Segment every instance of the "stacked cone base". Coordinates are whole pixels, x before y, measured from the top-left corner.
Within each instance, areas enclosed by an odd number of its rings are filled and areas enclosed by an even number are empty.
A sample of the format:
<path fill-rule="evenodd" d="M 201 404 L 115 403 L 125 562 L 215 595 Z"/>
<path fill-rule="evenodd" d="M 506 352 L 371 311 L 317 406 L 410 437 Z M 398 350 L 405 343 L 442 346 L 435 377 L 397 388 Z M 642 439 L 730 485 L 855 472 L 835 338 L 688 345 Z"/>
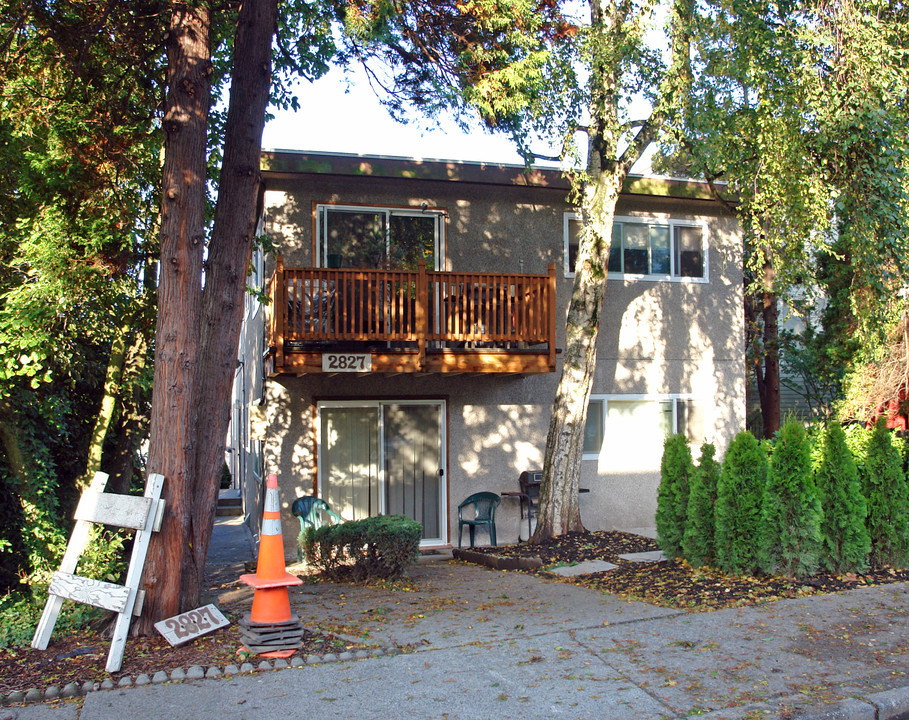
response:
<path fill-rule="evenodd" d="M 292 613 L 290 620 L 281 622 L 263 623 L 251 621 L 251 613 L 245 613 L 238 623 L 241 642 L 252 652 L 258 655 L 277 657 L 288 657 L 301 647 L 303 643 L 303 627 L 295 613 Z"/>

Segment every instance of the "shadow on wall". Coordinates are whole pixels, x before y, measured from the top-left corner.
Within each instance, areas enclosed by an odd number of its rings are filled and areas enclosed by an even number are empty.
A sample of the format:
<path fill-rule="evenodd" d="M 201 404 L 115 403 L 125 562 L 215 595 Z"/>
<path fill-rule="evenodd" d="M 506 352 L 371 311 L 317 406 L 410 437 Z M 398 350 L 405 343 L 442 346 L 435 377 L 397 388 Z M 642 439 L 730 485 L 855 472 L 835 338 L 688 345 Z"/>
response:
<path fill-rule="evenodd" d="M 313 494 L 313 483 L 315 460 L 311 443 L 306 442 L 308 433 L 312 427 L 312 403 L 298 391 L 296 378 L 279 377 L 270 380 L 267 386 L 267 401 L 269 417 L 269 430 L 265 453 L 266 468 L 279 474 L 282 491 L 282 506 L 288 507 L 297 496 Z M 289 488 L 293 488 L 293 497 L 283 497 Z"/>
<path fill-rule="evenodd" d="M 716 400 L 706 409 L 705 440 L 716 444 L 721 454 L 744 418 L 744 370 L 742 284 L 741 257 L 731 241 L 730 222 L 715 219 L 711 234 L 709 283 L 663 282 L 608 280 L 600 334 L 597 373 L 597 386 L 611 386 L 617 394 L 679 393 Z"/>
<path fill-rule="evenodd" d="M 488 271 L 539 274 L 545 273 L 549 262 L 561 262 L 562 248 L 562 213 L 571 209 L 565 200 L 565 191 L 554 191 L 551 204 L 527 203 L 527 188 L 509 188 L 499 187 L 493 200 L 481 190 L 472 190 L 464 197 L 456 201 L 449 211 L 450 218 L 448 252 L 449 270 L 472 272 Z"/>
<path fill-rule="evenodd" d="M 269 191 L 265 213 L 265 232 L 284 259 L 286 266 L 308 266 L 312 264 L 312 239 L 311 235 L 312 219 L 312 210 L 310 206 L 303 207 L 295 194 L 289 192 Z"/>

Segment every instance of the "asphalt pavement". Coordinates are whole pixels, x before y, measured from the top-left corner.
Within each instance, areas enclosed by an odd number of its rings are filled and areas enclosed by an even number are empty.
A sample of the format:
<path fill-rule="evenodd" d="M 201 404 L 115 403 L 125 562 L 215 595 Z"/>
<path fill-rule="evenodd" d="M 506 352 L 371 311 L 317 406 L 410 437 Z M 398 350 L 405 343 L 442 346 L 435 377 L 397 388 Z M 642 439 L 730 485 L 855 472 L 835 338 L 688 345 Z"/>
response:
<path fill-rule="evenodd" d="M 125 718 L 218 718 L 222 720 L 286 718 L 434 718 L 451 720 L 548 717 L 652 720 L 697 716 L 715 719 L 810 718 L 889 720 L 909 717 L 909 585 L 903 583 L 706 613 L 693 613 L 627 601 L 553 579 L 489 569 L 451 560 L 442 555 L 414 567 L 409 586 L 366 587 L 310 582 L 291 589 L 291 602 L 307 628 L 340 633 L 370 646 L 368 652 L 290 659 L 284 669 L 257 669 L 259 659 L 244 668 L 163 668 L 156 678 L 131 678 L 131 686 L 94 691 L 75 699 L 0 707 L 0 720 L 101 720 Z M 226 605 L 251 601 L 250 590 L 232 582 L 252 552 L 242 524 L 221 518 L 210 563 L 211 600 Z M 175 673 L 196 679 L 169 680 Z"/>

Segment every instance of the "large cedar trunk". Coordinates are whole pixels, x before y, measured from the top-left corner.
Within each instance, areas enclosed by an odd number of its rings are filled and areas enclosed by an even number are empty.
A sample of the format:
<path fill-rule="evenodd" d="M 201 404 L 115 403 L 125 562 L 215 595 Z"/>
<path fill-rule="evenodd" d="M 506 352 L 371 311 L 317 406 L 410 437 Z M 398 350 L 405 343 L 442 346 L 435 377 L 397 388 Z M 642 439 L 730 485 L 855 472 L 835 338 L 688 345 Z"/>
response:
<path fill-rule="evenodd" d="M 251 249 L 254 242 L 260 170 L 261 143 L 271 78 L 272 41 L 277 21 L 277 0 L 247 0 L 241 7 L 235 44 L 235 54 L 225 138 L 225 145 L 213 230 L 206 267 L 206 280 L 202 308 L 199 402 L 198 447 L 191 524 L 192 561 L 185 570 L 184 591 L 191 606 L 197 605 L 205 559 L 212 532 L 230 414 L 232 382 L 234 378 Z"/>
<path fill-rule="evenodd" d="M 143 577 L 146 598 L 142 616 L 136 628 L 140 634 L 152 634 L 155 621 L 178 614 L 183 608 L 180 571 L 187 559 L 196 447 L 195 391 L 197 378 L 206 170 L 206 147 L 210 92 L 209 10 L 203 3 L 193 8 L 182 5 L 175 6 L 168 36 L 168 88 L 164 121 L 165 138 L 162 195 L 161 254 L 148 472 L 163 474 L 166 480 L 162 494 L 166 507 L 162 530 L 152 536 Z"/>
<path fill-rule="evenodd" d="M 201 262 L 185 285 L 193 301 L 179 314 L 182 320 L 179 333 L 166 323 L 162 326 L 162 313 L 181 308 L 164 288 L 165 274 L 178 274 L 179 265 L 164 248 L 201 245 L 203 222 L 182 225 L 181 242 L 167 243 L 169 182 L 165 163 L 165 210 L 162 225 L 162 285 L 159 291 L 159 318 L 149 471 L 165 474 L 165 498 L 168 503 L 164 528 L 154 539 L 142 584 L 148 595 L 138 633 L 151 633 L 154 622 L 198 605 L 205 559 L 211 537 L 230 410 L 231 385 L 234 374 L 251 245 L 254 237 L 261 141 L 271 76 L 271 45 L 277 22 L 277 0 L 246 0 L 240 9 L 234 47 L 234 63 L 218 199 L 202 289 Z M 192 84 L 182 81 L 178 70 L 186 55 L 169 58 L 172 70 L 171 86 L 186 91 Z M 159 359 L 163 340 L 180 349 L 182 375 L 172 371 L 172 350 Z M 175 145 L 174 163 L 178 168 L 182 157 Z M 204 183 L 204 141 L 202 177 Z M 195 176 L 193 171 L 180 177 Z"/>

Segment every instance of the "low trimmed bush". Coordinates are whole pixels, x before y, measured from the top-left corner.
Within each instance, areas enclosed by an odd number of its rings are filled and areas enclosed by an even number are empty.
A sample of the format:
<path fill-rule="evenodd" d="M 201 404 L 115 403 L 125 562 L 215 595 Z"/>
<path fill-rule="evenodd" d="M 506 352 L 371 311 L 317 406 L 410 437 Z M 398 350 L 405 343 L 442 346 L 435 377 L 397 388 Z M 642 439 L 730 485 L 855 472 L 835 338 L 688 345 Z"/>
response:
<path fill-rule="evenodd" d="M 422 533 L 422 524 L 402 515 L 389 515 L 325 526 L 317 529 L 307 527 L 303 542 L 306 561 L 334 580 L 368 581 L 376 579 L 393 579 L 401 576 L 408 567 L 416 562 L 419 555 L 419 544 Z"/>

